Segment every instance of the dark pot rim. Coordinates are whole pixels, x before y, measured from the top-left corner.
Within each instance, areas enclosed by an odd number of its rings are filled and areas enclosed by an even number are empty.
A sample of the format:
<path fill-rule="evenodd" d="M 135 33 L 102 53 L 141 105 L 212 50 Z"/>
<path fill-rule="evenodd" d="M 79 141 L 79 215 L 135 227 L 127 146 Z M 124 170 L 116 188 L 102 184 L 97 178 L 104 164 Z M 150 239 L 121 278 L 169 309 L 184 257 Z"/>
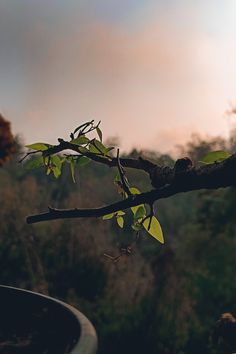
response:
<path fill-rule="evenodd" d="M 78 325 L 79 336 L 77 341 L 74 344 L 69 354 L 95 354 L 97 350 L 97 337 L 96 332 L 93 326 L 86 316 L 78 310 L 72 306 L 62 301 L 49 296 L 23 289 L 4 285 L 0 285 L 0 290 L 4 289 L 10 293 L 20 294 L 18 295 L 32 296 L 36 299 L 43 302 L 47 302 L 55 305 L 63 311 L 69 312 L 73 319 L 75 325 Z"/>

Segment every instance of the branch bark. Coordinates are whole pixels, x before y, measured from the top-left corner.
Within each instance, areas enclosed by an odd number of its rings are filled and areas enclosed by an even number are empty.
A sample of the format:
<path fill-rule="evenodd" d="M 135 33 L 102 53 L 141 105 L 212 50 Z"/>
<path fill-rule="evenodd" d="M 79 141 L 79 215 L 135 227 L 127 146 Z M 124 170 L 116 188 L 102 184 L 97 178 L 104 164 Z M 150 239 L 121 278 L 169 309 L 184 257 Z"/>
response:
<path fill-rule="evenodd" d="M 51 147 L 47 150 L 43 151 L 43 156 L 48 156 L 62 152 L 66 150 L 70 150 L 75 152 L 79 154 L 80 155 L 86 156 L 92 160 L 96 162 L 101 163 L 108 166 L 109 167 L 116 167 L 118 163 L 117 158 L 113 157 L 108 158 L 104 156 L 101 154 L 96 154 L 88 152 L 84 152 L 80 147 L 73 144 L 62 139 L 60 139 L 60 143 L 57 145 Z M 144 172 L 150 173 L 151 169 L 155 168 L 157 166 L 156 165 L 149 161 L 142 158 L 137 159 L 125 158 L 120 158 L 120 162 L 123 167 L 126 167 L 146 171 Z"/>
<path fill-rule="evenodd" d="M 133 195 L 124 200 L 105 206 L 99 208 L 89 209 L 70 209 L 66 210 L 49 208 L 48 212 L 27 217 L 27 223 L 31 224 L 43 221 L 70 218 L 93 217 L 100 217 L 107 214 L 130 208 L 130 207 L 142 204 L 151 204 L 160 199 L 166 198 L 179 193 L 203 189 L 214 189 L 231 186 L 235 187 L 236 183 L 236 153 L 222 162 L 198 167 L 191 167 L 184 170 L 178 170 L 175 168 L 172 169 L 168 168 L 168 174 L 165 167 L 160 168 L 160 167 L 153 164 L 151 166 L 147 171 L 150 175 L 151 180 L 156 189 L 137 195 Z M 147 161 L 142 159 L 136 160 L 124 159 L 120 159 L 122 165 L 126 163 L 126 167 L 131 167 L 146 170 L 141 165 Z M 117 162 L 115 158 L 110 161 L 111 166 Z M 141 168 L 132 167 L 136 164 Z"/>

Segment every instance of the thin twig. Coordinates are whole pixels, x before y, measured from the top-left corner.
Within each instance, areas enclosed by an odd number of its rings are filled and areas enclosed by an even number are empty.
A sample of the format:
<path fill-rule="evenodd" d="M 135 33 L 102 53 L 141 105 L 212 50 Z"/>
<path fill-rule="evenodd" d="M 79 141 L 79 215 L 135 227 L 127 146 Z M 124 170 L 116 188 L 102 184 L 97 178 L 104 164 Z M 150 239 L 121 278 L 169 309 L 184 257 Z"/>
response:
<path fill-rule="evenodd" d="M 132 194 L 130 191 L 125 174 L 123 167 L 121 165 L 119 155 L 119 149 L 117 149 L 117 165 L 119 173 L 119 174 L 121 181 L 122 187 L 125 193 L 129 196 L 133 195 Z"/>
<path fill-rule="evenodd" d="M 29 156 L 34 154 L 42 152 L 41 153 L 43 152 L 40 150 L 36 150 L 38 151 L 32 151 L 25 154 L 18 162 L 21 163 Z"/>

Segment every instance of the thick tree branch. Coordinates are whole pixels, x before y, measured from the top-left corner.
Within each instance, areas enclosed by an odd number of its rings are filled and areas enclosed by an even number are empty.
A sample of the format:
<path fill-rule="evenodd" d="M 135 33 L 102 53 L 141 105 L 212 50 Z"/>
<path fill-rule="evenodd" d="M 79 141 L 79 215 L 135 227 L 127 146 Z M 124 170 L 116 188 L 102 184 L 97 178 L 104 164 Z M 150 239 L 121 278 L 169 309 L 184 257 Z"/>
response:
<path fill-rule="evenodd" d="M 133 206 L 148 203 L 146 204 L 151 204 L 155 201 L 160 199 L 169 197 L 178 193 L 204 189 L 216 189 L 221 187 L 236 186 L 236 156 L 235 154 L 221 163 L 215 163 L 210 165 L 206 165 L 196 168 L 192 167 L 185 170 L 179 170 L 171 169 L 167 175 L 166 184 L 163 179 L 164 186 L 158 187 L 151 191 L 137 195 L 134 195 L 126 199 L 110 205 L 99 208 L 89 209 L 83 209 L 61 210 L 50 208 L 48 212 L 41 214 L 30 216 L 26 219 L 28 223 L 34 223 L 42 221 L 69 218 L 94 217 L 99 217 L 114 212 L 127 209 Z M 155 176 L 159 178 L 158 174 L 153 173 L 152 180 L 154 187 L 156 183 Z"/>

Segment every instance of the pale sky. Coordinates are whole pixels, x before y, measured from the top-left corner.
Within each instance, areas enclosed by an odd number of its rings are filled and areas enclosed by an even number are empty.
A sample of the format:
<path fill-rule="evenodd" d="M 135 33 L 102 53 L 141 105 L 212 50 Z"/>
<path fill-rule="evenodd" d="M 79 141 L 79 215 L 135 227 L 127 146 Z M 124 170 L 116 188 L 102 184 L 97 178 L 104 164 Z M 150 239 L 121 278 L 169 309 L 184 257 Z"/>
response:
<path fill-rule="evenodd" d="M 229 131 L 229 121 L 225 113 L 231 103 L 236 103 L 236 0 L 230 0 L 115 0 L 0 0 L 0 111 L 12 124 L 14 132 L 22 135 L 26 143 L 41 141 L 55 143 L 57 137 L 66 137 L 77 126 L 85 121 L 93 119 L 102 121 L 102 127 L 105 137 L 116 136 L 120 137 L 122 149 L 127 150 L 133 147 L 148 148 L 163 151 L 169 151 L 177 144 L 183 143 L 191 138 L 191 134 L 196 132 L 205 135 L 226 135 Z"/>

